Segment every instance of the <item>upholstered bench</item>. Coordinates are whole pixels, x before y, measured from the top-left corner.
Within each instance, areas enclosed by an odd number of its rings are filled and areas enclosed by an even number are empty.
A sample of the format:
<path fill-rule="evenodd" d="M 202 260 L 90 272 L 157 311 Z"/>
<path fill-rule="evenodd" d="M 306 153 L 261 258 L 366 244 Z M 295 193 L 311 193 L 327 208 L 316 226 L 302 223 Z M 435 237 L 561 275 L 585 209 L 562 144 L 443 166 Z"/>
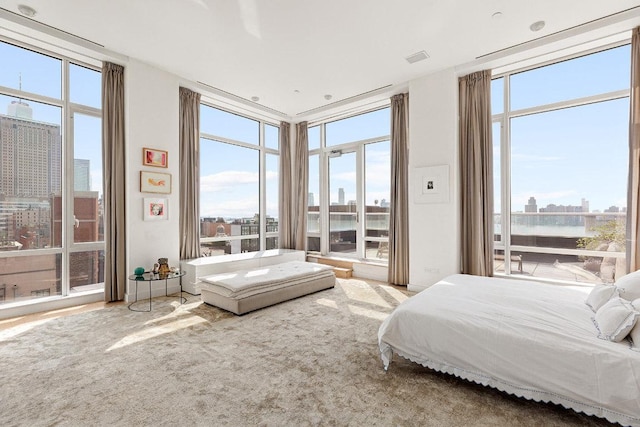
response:
<path fill-rule="evenodd" d="M 291 261 L 284 263 L 261 267 L 211 275 L 199 278 L 199 285 L 203 302 L 227 310 L 236 314 L 242 314 L 268 306 L 315 292 L 334 287 L 335 283 L 335 276 L 331 267 L 326 265 L 301 261 Z"/>

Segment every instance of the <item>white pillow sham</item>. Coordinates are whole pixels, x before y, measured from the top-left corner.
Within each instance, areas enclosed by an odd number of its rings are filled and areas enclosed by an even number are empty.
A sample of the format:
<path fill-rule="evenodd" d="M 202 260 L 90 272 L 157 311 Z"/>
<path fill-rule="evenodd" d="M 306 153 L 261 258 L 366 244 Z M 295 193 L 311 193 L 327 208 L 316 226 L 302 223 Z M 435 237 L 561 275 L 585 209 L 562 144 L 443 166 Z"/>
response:
<path fill-rule="evenodd" d="M 621 297 L 629 301 L 633 301 L 640 298 L 640 270 L 633 272 L 628 274 L 622 277 L 614 283 L 618 290 Z"/>
<path fill-rule="evenodd" d="M 618 297 L 614 297 L 603 305 L 596 313 L 593 321 L 598 331 L 598 338 L 611 341 L 618 342 L 622 341 L 629 333 L 636 324 L 637 318 L 640 314 L 630 302 Z"/>
<path fill-rule="evenodd" d="M 602 284 L 596 284 L 588 296 L 585 302 L 591 309 L 595 312 L 613 297 L 617 296 L 617 289 L 615 286 Z"/>

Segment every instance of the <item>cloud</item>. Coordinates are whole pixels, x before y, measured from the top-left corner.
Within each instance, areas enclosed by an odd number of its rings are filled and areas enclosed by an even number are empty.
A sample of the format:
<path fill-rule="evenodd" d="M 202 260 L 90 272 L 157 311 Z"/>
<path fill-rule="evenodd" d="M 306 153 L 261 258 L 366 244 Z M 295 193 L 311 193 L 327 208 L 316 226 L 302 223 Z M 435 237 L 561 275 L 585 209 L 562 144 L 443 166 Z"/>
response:
<path fill-rule="evenodd" d="M 201 217 L 224 217 L 225 219 L 242 218 L 253 217 L 258 211 L 258 202 L 257 197 L 250 197 L 241 199 L 233 200 L 216 201 L 210 200 L 201 200 Z"/>
<path fill-rule="evenodd" d="M 231 191 L 237 188 L 238 185 L 257 184 L 259 181 L 259 175 L 257 172 L 235 171 L 226 171 L 201 177 L 200 184 L 200 192 L 212 192 Z"/>

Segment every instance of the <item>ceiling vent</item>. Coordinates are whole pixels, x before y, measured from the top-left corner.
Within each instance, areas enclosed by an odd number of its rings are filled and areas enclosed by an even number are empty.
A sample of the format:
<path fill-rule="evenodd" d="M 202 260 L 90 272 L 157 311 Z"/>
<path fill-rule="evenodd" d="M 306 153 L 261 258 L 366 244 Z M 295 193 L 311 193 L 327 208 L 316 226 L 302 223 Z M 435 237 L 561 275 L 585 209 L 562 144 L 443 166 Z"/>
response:
<path fill-rule="evenodd" d="M 429 56 L 424 50 L 419 52 L 418 52 L 411 55 L 405 58 L 406 59 L 408 63 L 412 64 L 426 59 L 430 57 Z"/>

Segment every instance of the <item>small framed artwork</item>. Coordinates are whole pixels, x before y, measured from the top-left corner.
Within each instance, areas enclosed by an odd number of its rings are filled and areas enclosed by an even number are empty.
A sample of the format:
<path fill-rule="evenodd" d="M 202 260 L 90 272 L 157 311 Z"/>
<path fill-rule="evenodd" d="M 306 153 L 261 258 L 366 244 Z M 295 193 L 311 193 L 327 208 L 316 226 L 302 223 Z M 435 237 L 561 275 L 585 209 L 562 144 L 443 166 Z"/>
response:
<path fill-rule="evenodd" d="M 448 165 L 440 165 L 438 166 L 432 166 L 417 168 L 413 169 L 413 174 L 415 203 L 449 203 L 449 169 Z"/>
<path fill-rule="evenodd" d="M 144 193 L 154 193 L 171 194 L 171 174 L 165 173 L 161 173 L 144 171 L 140 171 L 140 191 Z"/>
<path fill-rule="evenodd" d="M 163 150 L 159 150 L 151 148 L 143 148 L 143 165 L 149 166 L 168 168 L 168 152 Z"/>
<path fill-rule="evenodd" d="M 144 198 L 143 203 L 144 201 L 143 211 L 144 209 L 144 221 L 160 220 L 164 220 L 168 219 L 168 199 L 160 198 Z"/>

